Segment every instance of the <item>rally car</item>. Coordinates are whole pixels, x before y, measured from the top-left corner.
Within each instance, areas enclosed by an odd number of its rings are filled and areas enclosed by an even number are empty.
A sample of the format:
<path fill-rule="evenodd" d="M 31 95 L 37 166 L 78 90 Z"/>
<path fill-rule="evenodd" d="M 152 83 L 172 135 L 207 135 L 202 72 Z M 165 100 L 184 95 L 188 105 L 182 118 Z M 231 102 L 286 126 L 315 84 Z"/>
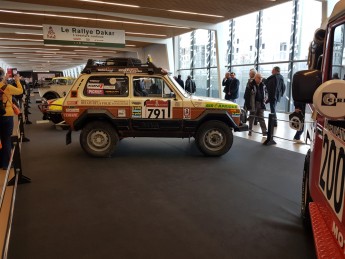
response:
<path fill-rule="evenodd" d="M 89 60 L 86 66 L 63 101 L 63 118 L 70 129 L 67 135 L 67 144 L 71 142 L 71 131 L 81 131 L 80 138 L 80 143 L 84 151 L 94 157 L 109 157 L 114 153 L 117 142 L 121 139 L 129 137 L 164 137 L 187 138 L 193 137 L 200 151 L 208 156 L 220 156 L 229 151 L 233 142 L 233 131 L 248 131 L 248 126 L 240 122 L 241 110 L 238 104 L 225 100 L 194 96 L 185 91 L 166 70 L 156 67 L 152 62 L 142 63 L 139 59 L 117 58 L 104 61 Z"/>
<path fill-rule="evenodd" d="M 68 77 L 54 77 L 50 82 L 39 87 L 38 90 L 40 97 L 41 97 L 47 100 L 55 99 L 59 98 L 64 97 L 69 90 L 73 83 L 75 79 L 76 78 Z"/>
<path fill-rule="evenodd" d="M 43 115 L 43 120 L 49 120 L 53 122 L 55 124 L 57 124 L 63 121 L 62 114 L 62 105 L 64 98 L 61 98 L 48 100 L 44 98 L 42 98 L 41 102 L 38 106 Z"/>

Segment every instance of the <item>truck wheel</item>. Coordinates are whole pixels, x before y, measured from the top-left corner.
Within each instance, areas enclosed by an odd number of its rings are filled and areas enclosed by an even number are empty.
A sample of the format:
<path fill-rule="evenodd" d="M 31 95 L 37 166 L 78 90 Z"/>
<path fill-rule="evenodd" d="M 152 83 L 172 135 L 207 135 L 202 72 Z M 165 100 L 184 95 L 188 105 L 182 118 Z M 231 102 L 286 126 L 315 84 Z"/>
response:
<path fill-rule="evenodd" d="M 311 221 L 310 217 L 309 204 L 312 200 L 310 195 L 309 186 L 309 174 L 310 154 L 310 150 L 308 150 L 308 151 L 305 158 L 303 174 L 302 192 L 301 209 L 301 215 L 302 221 L 305 227 L 309 229 L 311 229 Z"/>
<path fill-rule="evenodd" d="M 118 134 L 116 130 L 113 126 L 106 122 L 100 121 L 94 121 L 87 124 L 82 130 L 80 137 L 80 144 L 84 151 L 88 154 L 95 157 L 110 157 L 114 152 L 117 144 L 119 140 Z"/>
<path fill-rule="evenodd" d="M 233 143 L 233 136 L 232 129 L 224 123 L 220 121 L 207 121 L 201 125 L 196 134 L 196 141 L 197 145 L 201 152 L 208 156 L 219 156 L 223 155 L 228 152 L 231 147 Z"/>

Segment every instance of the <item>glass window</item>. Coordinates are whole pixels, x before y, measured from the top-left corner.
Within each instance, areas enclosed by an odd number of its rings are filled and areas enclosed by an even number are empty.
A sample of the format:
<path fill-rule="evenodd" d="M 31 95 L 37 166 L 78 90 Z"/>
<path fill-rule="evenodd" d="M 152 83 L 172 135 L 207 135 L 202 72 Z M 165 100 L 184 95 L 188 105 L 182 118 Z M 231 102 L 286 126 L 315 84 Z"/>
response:
<path fill-rule="evenodd" d="M 190 32 L 191 33 L 186 33 L 178 37 L 179 39 L 179 68 L 181 69 L 190 68 L 191 60 L 192 39 L 191 38 L 192 33 Z"/>
<path fill-rule="evenodd" d="M 207 78 L 207 70 L 206 68 L 204 69 L 196 69 L 192 72 L 194 72 L 193 80 L 194 79 L 196 86 L 196 95 L 203 96 L 209 96 L 208 93 Z"/>
<path fill-rule="evenodd" d="M 296 28 L 296 43 L 294 60 L 306 60 L 308 57 L 309 46 L 311 41 L 313 40 L 315 30 L 319 28 L 321 24 L 322 16 L 322 5 L 321 1 L 309 0 L 299 1 L 299 12 L 297 13 L 298 25 Z"/>
<path fill-rule="evenodd" d="M 338 79 L 343 78 L 345 74 L 344 72 L 345 63 L 344 34 L 345 25 L 344 24 L 335 28 L 334 33 L 333 45 L 332 64 L 331 78 L 334 79 Z"/>
<path fill-rule="evenodd" d="M 219 94 L 218 79 L 218 69 L 216 68 L 211 68 L 210 71 L 210 97 L 219 98 Z M 198 92 L 198 85 L 196 85 L 196 95 L 201 95 Z"/>
<path fill-rule="evenodd" d="M 135 76 L 137 77 L 133 77 L 133 94 L 134 96 L 145 97 L 149 97 L 153 98 L 155 97 L 160 98 L 158 97 L 168 98 L 173 97 L 173 92 L 162 78 L 158 77 L 143 77 Z"/>
<path fill-rule="evenodd" d="M 266 9 L 262 11 L 261 35 L 261 41 L 262 43 L 259 55 L 259 62 L 263 62 L 286 61 L 289 57 L 290 41 L 292 18 L 293 10 L 292 5 L 292 1 L 282 4 Z M 287 47 L 286 54 L 282 55 L 280 48 L 280 42 L 287 42 Z"/>
<path fill-rule="evenodd" d="M 88 96 L 107 97 L 124 97 L 128 96 L 128 77 L 124 76 L 89 76 L 88 80 L 84 89 L 84 95 Z"/>
<path fill-rule="evenodd" d="M 195 31 L 195 39 L 193 55 L 195 56 L 191 57 L 194 59 L 194 67 L 196 68 L 207 67 L 209 62 L 207 59 L 208 59 L 208 55 L 206 55 L 208 51 L 209 35 L 209 31 L 200 29 Z"/>
<path fill-rule="evenodd" d="M 258 25 L 257 22 L 258 12 L 256 12 L 234 19 L 233 32 L 233 39 L 238 39 L 232 43 L 232 49 L 237 51 L 233 56 L 232 63 L 233 65 L 242 64 L 249 64 L 254 63 L 257 53 L 256 48 L 251 46 L 255 46 L 256 36 L 256 30 Z"/>

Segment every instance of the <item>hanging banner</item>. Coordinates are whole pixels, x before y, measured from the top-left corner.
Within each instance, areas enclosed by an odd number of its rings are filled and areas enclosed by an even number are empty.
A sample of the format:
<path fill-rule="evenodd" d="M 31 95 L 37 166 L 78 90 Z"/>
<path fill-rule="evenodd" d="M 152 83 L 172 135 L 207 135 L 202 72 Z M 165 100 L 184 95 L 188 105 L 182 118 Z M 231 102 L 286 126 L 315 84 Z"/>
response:
<path fill-rule="evenodd" d="M 51 25 L 43 24 L 43 34 L 44 44 L 64 45 L 81 46 L 113 47 L 120 48 L 125 48 L 125 30 L 116 30 L 100 28 L 74 27 L 76 26 Z"/>

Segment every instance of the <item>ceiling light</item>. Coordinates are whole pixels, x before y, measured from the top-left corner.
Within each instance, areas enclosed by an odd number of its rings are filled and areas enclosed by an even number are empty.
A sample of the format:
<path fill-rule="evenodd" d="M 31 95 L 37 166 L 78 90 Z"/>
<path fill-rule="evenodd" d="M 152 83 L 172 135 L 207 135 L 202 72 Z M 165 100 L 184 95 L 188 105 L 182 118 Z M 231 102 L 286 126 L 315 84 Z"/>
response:
<path fill-rule="evenodd" d="M 147 26 L 162 27 L 174 28 L 191 29 L 188 27 L 178 26 L 168 25 L 158 24 L 146 23 L 138 22 L 124 21 L 105 19 L 94 18 L 84 17 L 72 16 L 64 15 L 60 15 L 44 13 L 38 13 L 26 12 L 7 10 L 1 10 L 0 8 L 0 12 L 7 13 L 12 13 L 26 15 L 44 16 L 51 17 L 65 18 L 74 19 L 87 20 L 108 22 L 115 23 L 120 23 L 131 24 Z"/>
<path fill-rule="evenodd" d="M 22 47 L 18 47 L 4 46 L 0 46 L 0 48 L 9 49 L 17 49 L 26 50 L 30 49 L 33 50 L 41 50 L 54 51 L 58 51 L 61 49 L 55 49 L 41 48 L 25 47 L 26 48 Z"/>
<path fill-rule="evenodd" d="M 20 32 L 15 32 L 13 33 L 17 34 L 32 35 L 43 36 L 43 33 L 34 33 Z"/>
<path fill-rule="evenodd" d="M 129 47 L 135 47 L 137 45 L 129 45 L 131 44 L 127 45 L 127 44 L 124 46 Z"/>
<path fill-rule="evenodd" d="M 85 2 L 97 3 L 102 4 L 113 5 L 127 7 L 135 8 L 139 8 L 141 7 L 136 5 L 132 5 L 117 3 L 113 3 L 101 1 L 91 0 L 80 0 L 78 1 Z"/>
<path fill-rule="evenodd" d="M 33 39 L 25 39 L 11 38 L 0 38 L 0 40 L 7 40 L 22 41 L 42 41 L 43 43 L 43 40 Z"/>
<path fill-rule="evenodd" d="M 204 16 L 215 17 L 220 18 L 224 18 L 224 16 L 217 15 L 207 14 L 193 12 L 189 12 L 176 10 L 168 10 L 166 11 L 178 13 L 188 14 L 195 15 Z"/>
<path fill-rule="evenodd" d="M 143 33 L 133 32 L 125 32 L 125 34 L 134 35 L 140 35 L 155 36 L 161 37 L 165 37 L 168 35 L 156 34 Z"/>
<path fill-rule="evenodd" d="M 9 23 L 0 23 L 0 25 L 16 26 L 21 26 L 30 27 L 34 27 L 43 28 L 43 26 L 41 25 L 35 25 L 23 24 Z"/>

